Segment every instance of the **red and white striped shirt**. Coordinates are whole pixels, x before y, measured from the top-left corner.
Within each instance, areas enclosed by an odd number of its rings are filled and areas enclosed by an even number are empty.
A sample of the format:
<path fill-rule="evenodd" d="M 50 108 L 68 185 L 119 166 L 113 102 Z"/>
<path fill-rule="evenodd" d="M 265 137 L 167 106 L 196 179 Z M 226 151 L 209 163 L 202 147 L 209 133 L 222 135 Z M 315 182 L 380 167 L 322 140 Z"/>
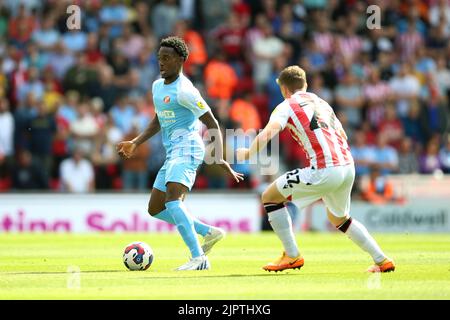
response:
<path fill-rule="evenodd" d="M 313 38 L 316 45 L 319 51 L 320 52 L 324 54 L 329 55 L 333 53 L 334 41 L 334 40 L 333 36 L 331 32 L 324 32 L 320 33 L 316 32 L 318 33 L 314 33 Z"/>
<path fill-rule="evenodd" d="M 413 56 L 416 51 L 418 47 L 422 46 L 424 42 L 424 40 L 421 34 L 417 31 L 413 31 L 411 32 L 407 32 L 399 34 L 396 39 L 396 44 L 397 46 L 400 50 L 401 54 L 401 58 L 405 60 Z"/>
<path fill-rule="evenodd" d="M 343 36 L 339 38 L 338 39 L 338 47 L 341 55 L 345 58 L 350 59 L 354 57 L 362 50 L 363 46 L 363 42 L 361 38 L 359 36 L 355 35 L 351 35 L 349 36 Z"/>
<path fill-rule="evenodd" d="M 299 91 L 278 105 L 273 112 L 269 121 L 275 121 L 279 123 L 283 129 L 287 127 L 293 137 L 303 149 L 307 155 L 309 162 L 309 166 L 319 169 L 350 164 L 353 160 L 342 125 L 336 116 L 333 110 L 327 102 L 312 93 Z"/>

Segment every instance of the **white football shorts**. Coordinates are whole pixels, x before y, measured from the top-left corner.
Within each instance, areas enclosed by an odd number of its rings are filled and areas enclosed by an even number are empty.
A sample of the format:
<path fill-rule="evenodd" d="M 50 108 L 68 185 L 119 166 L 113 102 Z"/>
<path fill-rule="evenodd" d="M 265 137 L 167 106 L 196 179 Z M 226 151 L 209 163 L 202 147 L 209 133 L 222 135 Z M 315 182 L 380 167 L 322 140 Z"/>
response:
<path fill-rule="evenodd" d="M 350 210 L 351 192 L 355 177 L 355 168 L 353 163 L 348 165 L 331 167 L 320 169 L 314 169 L 310 167 L 301 169 L 297 169 L 287 172 L 278 178 L 275 183 L 280 193 L 285 197 L 289 199 L 300 209 L 304 208 L 318 200 L 322 199 L 327 207 L 335 217 L 343 217 L 348 216 Z"/>

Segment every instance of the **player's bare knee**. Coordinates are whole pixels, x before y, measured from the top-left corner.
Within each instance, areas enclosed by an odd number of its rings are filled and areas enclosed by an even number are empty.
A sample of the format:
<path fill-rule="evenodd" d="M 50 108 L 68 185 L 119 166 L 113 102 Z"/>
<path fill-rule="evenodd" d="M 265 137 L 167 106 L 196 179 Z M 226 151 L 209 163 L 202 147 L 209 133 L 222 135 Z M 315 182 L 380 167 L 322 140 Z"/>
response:
<path fill-rule="evenodd" d="M 161 211 L 157 212 L 155 211 L 157 210 L 152 209 L 149 205 L 147 212 L 150 214 L 148 215 L 154 216 L 160 212 Z"/>
<path fill-rule="evenodd" d="M 352 222 L 352 218 L 350 217 L 346 217 L 344 221 L 341 224 L 337 225 L 336 226 L 337 229 L 342 232 L 345 233 L 348 229 Z"/>
<path fill-rule="evenodd" d="M 267 190 L 266 190 L 262 192 L 261 197 L 261 201 L 263 204 L 267 202 L 268 202 L 267 197 Z"/>
<path fill-rule="evenodd" d="M 328 217 L 330 222 L 339 230 L 344 233 L 346 232 L 352 221 L 352 219 L 351 217 L 347 215 L 343 217 L 338 217 L 334 215 L 330 212 L 328 212 Z"/>
<path fill-rule="evenodd" d="M 147 212 L 152 216 L 154 216 L 165 210 L 165 192 L 163 192 L 157 189 L 153 189 L 151 195 L 150 199 L 148 203 Z"/>
<path fill-rule="evenodd" d="M 327 216 L 330 222 L 337 228 L 345 223 L 349 218 L 349 216 L 345 215 L 347 216 L 341 217 L 337 216 L 334 214 L 329 210 L 327 210 Z"/>
<path fill-rule="evenodd" d="M 274 201 L 273 197 L 269 196 L 271 195 L 269 194 L 265 191 L 261 196 L 261 200 L 263 204 L 272 203 L 276 203 L 278 202 Z"/>
<path fill-rule="evenodd" d="M 182 200 L 182 196 L 176 193 L 171 193 L 167 192 L 165 200 L 165 202 L 168 202 L 178 200 Z"/>
<path fill-rule="evenodd" d="M 165 202 L 163 201 L 157 201 L 153 200 L 153 202 L 151 201 L 149 202 L 147 212 L 152 216 L 154 216 L 160 213 L 165 210 Z M 162 200 L 164 200 L 163 198 Z"/>
<path fill-rule="evenodd" d="M 176 200 L 180 200 L 182 201 L 184 197 L 184 193 L 182 189 L 175 187 L 177 186 L 173 186 L 169 187 L 168 185 L 165 197 L 165 202 L 175 201 Z"/>
<path fill-rule="evenodd" d="M 263 204 L 270 203 L 276 203 L 274 204 L 284 203 L 285 201 L 286 200 L 275 195 L 268 189 L 263 192 L 261 196 L 261 200 Z"/>

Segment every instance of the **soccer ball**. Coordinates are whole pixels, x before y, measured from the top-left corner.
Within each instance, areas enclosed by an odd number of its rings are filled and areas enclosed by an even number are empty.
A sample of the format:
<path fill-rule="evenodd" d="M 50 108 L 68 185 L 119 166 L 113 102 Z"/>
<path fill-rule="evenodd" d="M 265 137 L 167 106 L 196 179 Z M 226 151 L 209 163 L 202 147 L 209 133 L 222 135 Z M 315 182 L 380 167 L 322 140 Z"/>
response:
<path fill-rule="evenodd" d="M 126 267 L 131 271 L 140 270 L 147 270 L 153 262 L 153 252 L 149 245 L 143 242 L 133 242 L 126 246 L 123 256 L 123 262 Z"/>

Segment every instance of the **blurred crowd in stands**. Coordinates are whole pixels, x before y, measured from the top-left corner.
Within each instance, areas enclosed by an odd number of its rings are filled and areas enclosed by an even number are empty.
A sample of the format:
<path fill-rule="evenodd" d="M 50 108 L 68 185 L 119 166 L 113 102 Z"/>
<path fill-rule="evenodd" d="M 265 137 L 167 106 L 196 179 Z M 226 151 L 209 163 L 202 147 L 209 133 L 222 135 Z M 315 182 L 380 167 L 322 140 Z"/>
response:
<path fill-rule="evenodd" d="M 275 80 L 279 72 L 287 65 L 298 64 L 307 71 L 308 89 L 330 103 L 347 132 L 359 177 L 369 175 L 374 167 L 379 175 L 450 172 L 450 137 L 448 131 L 450 104 L 450 0 L 386 0 L 374 1 L 336 0 L 152 0 L 143 1 L 120 0 L 2 0 L 0 8 L 0 191 L 42 189 L 87 192 L 94 190 L 143 190 L 150 187 L 166 156 L 159 136 L 140 147 L 135 158 L 125 161 L 116 156 L 115 145 L 118 141 L 134 138 L 155 115 L 150 84 L 160 76 L 156 54 L 160 39 L 170 35 L 182 36 L 191 52 L 183 70 L 208 102 L 223 128 L 261 129 L 267 121 L 274 107 L 283 100 Z M 235 167 L 247 175 L 246 183 L 236 186 L 215 165 L 202 165 L 194 188 L 256 188 L 274 177 L 257 176 L 249 165 L 241 164 Z M 305 155 L 284 131 L 280 136 L 280 174 L 286 170 L 306 166 Z M 67 6 L 77 4 L 81 13 L 81 29 L 68 30 Z M 367 6 L 378 5 L 380 16 L 380 28 L 367 28 Z"/>

